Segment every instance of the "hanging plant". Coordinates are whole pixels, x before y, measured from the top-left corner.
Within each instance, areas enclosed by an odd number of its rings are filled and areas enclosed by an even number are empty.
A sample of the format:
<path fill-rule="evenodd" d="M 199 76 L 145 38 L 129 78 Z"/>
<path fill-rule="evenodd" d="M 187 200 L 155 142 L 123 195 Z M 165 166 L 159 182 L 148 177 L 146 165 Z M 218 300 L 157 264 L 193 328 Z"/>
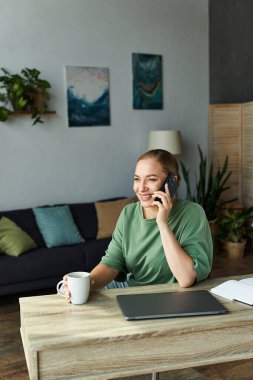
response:
<path fill-rule="evenodd" d="M 47 104 L 50 99 L 50 95 L 47 89 L 51 88 L 51 84 L 46 80 L 40 78 L 41 72 L 34 68 L 32 69 L 26 68 L 21 70 L 21 74 L 11 74 L 6 68 L 1 68 L 2 74 L 0 77 L 0 121 L 5 122 L 14 113 L 18 111 L 22 111 L 31 113 L 31 117 L 33 120 L 33 126 L 37 123 L 43 123 L 41 116 L 47 111 Z"/>

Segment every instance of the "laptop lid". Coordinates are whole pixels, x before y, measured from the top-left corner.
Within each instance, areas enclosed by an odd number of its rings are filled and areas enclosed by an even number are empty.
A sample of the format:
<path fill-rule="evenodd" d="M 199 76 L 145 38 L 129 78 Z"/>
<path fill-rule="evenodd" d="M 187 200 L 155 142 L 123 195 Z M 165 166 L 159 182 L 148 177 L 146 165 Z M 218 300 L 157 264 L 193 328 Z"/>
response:
<path fill-rule="evenodd" d="M 135 294 L 117 295 L 116 298 L 122 312 L 126 320 L 132 320 L 151 319 L 175 317 L 220 314 L 227 313 L 228 311 L 208 290 L 197 290 L 195 291 L 183 291 L 159 293 Z"/>

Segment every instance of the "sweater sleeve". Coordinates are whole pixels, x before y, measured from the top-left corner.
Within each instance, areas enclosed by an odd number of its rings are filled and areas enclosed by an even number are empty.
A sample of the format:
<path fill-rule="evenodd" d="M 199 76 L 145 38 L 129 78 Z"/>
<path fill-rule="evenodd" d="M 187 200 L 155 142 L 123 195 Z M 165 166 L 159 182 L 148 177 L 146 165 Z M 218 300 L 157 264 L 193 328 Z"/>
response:
<path fill-rule="evenodd" d="M 213 258 L 213 247 L 212 238 L 209 225 L 204 211 L 200 205 L 191 202 L 190 209 L 186 210 L 185 219 L 185 223 L 182 234 L 179 240 L 181 247 L 192 257 L 197 278 L 197 282 L 203 280 L 207 278 L 211 271 Z"/>
<path fill-rule="evenodd" d="M 105 253 L 107 254 L 101 258 L 101 263 L 106 265 L 111 268 L 115 269 L 119 271 L 124 271 L 125 269 L 125 261 L 123 253 L 123 243 L 124 227 L 125 213 L 125 209 L 123 209 L 120 215 L 118 220 L 114 231 L 112 237 L 112 239 Z"/>

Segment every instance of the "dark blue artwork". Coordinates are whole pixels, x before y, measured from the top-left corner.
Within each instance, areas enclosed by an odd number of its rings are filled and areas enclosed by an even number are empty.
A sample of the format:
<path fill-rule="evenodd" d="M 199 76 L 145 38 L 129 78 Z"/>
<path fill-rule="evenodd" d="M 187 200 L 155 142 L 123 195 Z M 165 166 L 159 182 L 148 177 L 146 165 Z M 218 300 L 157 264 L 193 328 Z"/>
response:
<path fill-rule="evenodd" d="M 133 109 L 163 109 L 163 97 L 162 74 L 162 56 L 160 55 L 133 53 L 132 56 L 133 80 Z"/>
<path fill-rule="evenodd" d="M 67 81 L 67 92 L 68 114 L 69 127 L 101 126 L 110 126 L 110 107 L 109 84 L 109 73 L 108 69 L 101 68 L 81 67 L 66 67 Z"/>

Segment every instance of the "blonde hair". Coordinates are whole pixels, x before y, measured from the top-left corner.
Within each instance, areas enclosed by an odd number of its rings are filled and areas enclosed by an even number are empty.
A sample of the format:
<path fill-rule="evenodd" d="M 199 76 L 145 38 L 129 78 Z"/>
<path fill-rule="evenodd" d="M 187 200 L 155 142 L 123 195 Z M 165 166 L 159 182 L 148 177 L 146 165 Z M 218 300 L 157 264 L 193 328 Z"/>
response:
<path fill-rule="evenodd" d="M 162 149 L 154 149 L 148 151 L 143 154 L 137 159 L 137 163 L 142 160 L 149 158 L 154 159 L 158 162 L 159 162 L 164 172 L 168 174 L 171 171 L 174 175 L 178 176 L 178 180 L 180 180 L 179 170 L 177 161 L 174 155 L 167 151 Z"/>

